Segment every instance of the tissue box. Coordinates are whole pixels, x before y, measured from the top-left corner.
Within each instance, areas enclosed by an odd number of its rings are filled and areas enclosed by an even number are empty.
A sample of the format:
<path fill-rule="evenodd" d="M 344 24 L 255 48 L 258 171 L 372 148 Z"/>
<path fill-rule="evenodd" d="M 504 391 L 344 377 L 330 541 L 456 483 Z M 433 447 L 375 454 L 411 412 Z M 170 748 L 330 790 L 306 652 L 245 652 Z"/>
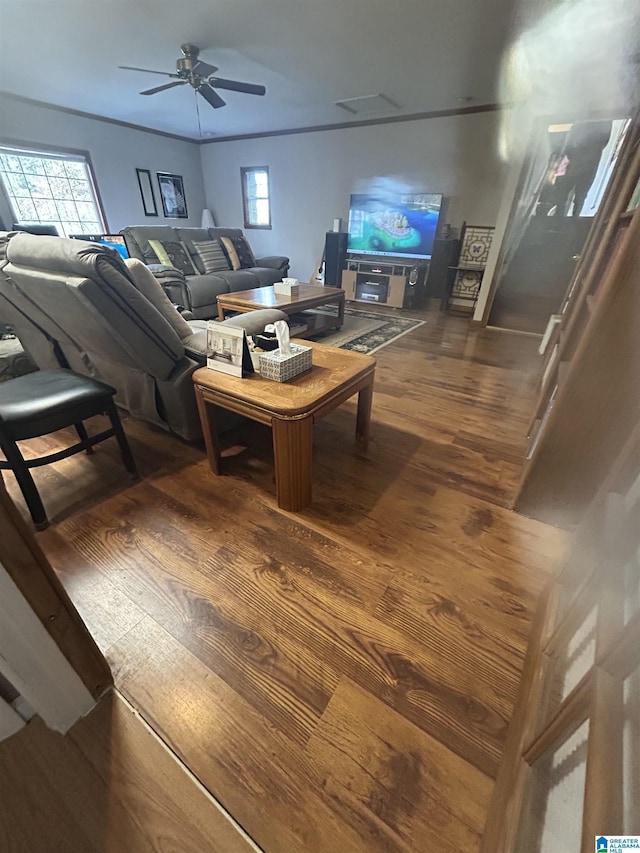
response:
<path fill-rule="evenodd" d="M 276 282 L 274 285 L 274 292 L 277 294 L 291 296 L 299 294 L 299 284 L 297 278 L 292 280 L 284 280 L 280 282 Z"/>
<path fill-rule="evenodd" d="M 261 353 L 259 357 L 260 373 L 262 377 L 279 382 L 285 382 L 302 373 L 312 367 L 312 348 L 292 343 L 290 355 L 282 355 L 279 349 L 266 353 Z"/>

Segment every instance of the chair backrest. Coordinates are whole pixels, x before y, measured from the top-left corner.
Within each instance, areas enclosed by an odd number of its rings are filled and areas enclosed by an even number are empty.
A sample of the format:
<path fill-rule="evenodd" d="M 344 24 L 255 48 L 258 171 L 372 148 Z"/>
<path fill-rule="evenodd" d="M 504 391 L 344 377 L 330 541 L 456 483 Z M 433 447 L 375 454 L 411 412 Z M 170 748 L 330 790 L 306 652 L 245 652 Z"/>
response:
<path fill-rule="evenodd" d="M 8 263 L 4 268 L 2 290 L 9 290 L 16 303 L 21 297 L 23 308 L 30 318 L 47 318 L 47 333 L 59 343 L 64 352 L 74 351 L 81 354 L 87 372 L 87 365 L 105 361 L 142 372 L 158 380 L 166 379 L 184 354 L 182 342 L 172 327 L 154 306 L 137 290 L 123 261 L 115 250 L 88 242 L 20 233 L 10 238 L 6 252 Z"/>
<path fill-rule="evenodd" d="M 0 232 L 0 323 L 4 323 L 11 327 L 19 339 L 22 346 L 32 361 L 42 369 L 60 367 L 77 367 L 78 350 L 72 340 L 45 314 L 41 311 L 38 305 L 33 303 L 23 295 L 12 280 L 5 275 L 7 264 L 6 251 L 9 241 L 17 232 Z"/>

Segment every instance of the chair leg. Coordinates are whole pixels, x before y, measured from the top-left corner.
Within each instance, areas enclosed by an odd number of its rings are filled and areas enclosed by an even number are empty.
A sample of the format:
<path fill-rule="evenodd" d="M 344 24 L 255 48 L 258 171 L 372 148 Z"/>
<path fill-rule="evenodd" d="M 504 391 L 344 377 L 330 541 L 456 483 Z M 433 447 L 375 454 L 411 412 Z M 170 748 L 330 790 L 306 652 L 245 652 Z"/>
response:
<path fill-rule="evenodd" d="M 0 442 L 0 446 L 15 477 L 22 492 L 36 529 L 43 530 L 48 527 L 49 522 L 37 488 L 23 457 L 15 441 L 5 435 Z"/>
<path fill-rule="evenodd" d="M 82 442 L 87 442 L 89 438 L 88 434 L 83 422 L 79 422 L 74 425 L 79 438 Z M 93 447 L 90 446 L 86 448 L 85 452 L 89 455 L 94 453 Z"/>
<path fill-rule="evenodd" d="M 125 468 L 133 476 L 137 478 L 138 474 L 134 458 L 131 452 L 129 444 L 121 424 L 121 422 L 115 405 L 112 400 L 107 407 L 106 412 L 110 419 L 119 447 Z"/>

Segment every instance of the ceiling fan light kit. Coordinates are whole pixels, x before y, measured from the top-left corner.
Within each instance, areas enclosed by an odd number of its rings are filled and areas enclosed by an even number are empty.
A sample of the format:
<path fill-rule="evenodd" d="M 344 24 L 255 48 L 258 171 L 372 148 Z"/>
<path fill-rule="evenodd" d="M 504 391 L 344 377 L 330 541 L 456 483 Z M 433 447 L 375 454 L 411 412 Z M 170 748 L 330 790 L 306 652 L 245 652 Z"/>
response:
<path fill-rule="evenodd" d="M 140 95 L 153 95 L 172 88 L 188 84 L 199 94 L 215 109 L 225 106 L 226 102 L 214 89 L 225 89 L 237 92 L 263 96 L 266 92 L 265 86 L 237 81 L 214 76 L 218 68 L 199 59 L 200 49 L 193 45 L 185 44 L 180 47 L 184 57 L 176 60 L 176 73 L 158 71 L 129 66 L 119 66 L 120 69 L 159 74 L 175 79 L 171 82 L 142 91 Z"/>

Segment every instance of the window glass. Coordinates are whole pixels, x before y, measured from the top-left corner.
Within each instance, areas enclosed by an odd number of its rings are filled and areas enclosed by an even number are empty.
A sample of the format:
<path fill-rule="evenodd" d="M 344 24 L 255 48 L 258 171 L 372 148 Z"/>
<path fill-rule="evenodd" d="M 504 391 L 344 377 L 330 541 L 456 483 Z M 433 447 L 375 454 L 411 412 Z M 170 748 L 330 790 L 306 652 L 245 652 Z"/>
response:
<path fill-rule="evenodd" d="M 61 237 L 76 233 L 100 233 L 105 231 L 105 224 L 100 211 L 88 162 L 81 156 L 30 151 L 9 147 L 0 147 L 0 180 L 11 206 L 15 223 L 25 226 L 37 224 L 55 225 Z"/>
<path fill-rule="evenodd" d="M 255 168 L 241 168 L 245 227 L 250 228 L 271 228 L 270 201 L 270 187 L 268 167 L 259 167 Z"/>

